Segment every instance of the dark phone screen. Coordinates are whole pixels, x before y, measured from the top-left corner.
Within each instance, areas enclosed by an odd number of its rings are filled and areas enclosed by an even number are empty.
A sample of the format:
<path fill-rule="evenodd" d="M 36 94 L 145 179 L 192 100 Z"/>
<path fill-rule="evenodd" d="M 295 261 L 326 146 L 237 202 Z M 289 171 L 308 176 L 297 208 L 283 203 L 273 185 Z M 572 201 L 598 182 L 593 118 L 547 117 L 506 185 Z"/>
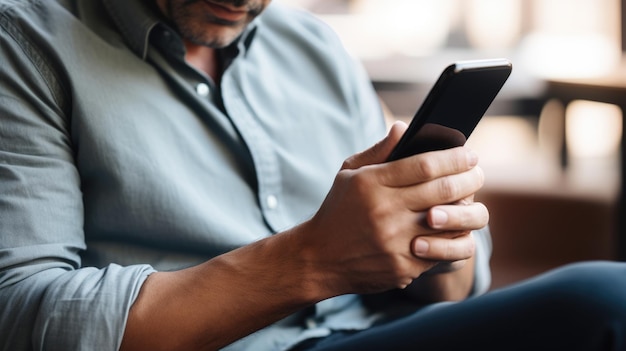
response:
<path fill-rule="evenodd" d="M 449 148 L 463 145 L 495 98 L 510 74 L 511 68 L 510 64 L 497 66 L 475 67 L 459 70 L 456 65 L 449 66 L 443 73 L 412 120 L 411 124 L 387 161 L 392 161 L 419 153 Z"/>

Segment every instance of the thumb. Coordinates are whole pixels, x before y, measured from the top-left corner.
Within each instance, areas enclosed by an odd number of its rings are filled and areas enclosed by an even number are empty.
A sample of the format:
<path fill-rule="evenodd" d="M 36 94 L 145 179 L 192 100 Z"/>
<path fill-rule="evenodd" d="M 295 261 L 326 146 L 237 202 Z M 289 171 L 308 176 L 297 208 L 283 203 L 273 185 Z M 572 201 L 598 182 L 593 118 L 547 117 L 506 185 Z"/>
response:
<path fill-rule="evenodd" d="M 391 152 L 400 139 L 404 132 L 407 128 L 407 124 L 401 121 L 396 121 L 391 127 L 387 135 L 381 140 L 371 147 L 363 151 L 352 156 L 345 161 L 342 169 L 356 169 L 366 165 L 384 163 Z"/>

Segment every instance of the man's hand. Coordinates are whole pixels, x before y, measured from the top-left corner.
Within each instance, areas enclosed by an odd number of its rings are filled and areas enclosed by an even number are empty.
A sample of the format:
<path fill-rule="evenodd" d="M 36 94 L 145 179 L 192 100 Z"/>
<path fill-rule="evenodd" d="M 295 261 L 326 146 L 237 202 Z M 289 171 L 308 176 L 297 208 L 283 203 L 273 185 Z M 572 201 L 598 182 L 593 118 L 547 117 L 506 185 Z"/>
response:
<path fill-rule="evenodd" d="M 312 219 L 296 229 L 303 240 L 301 244 L 303 257 L 314 272 L 320 286 L 328 289 L 329 296 L 347 293 L 373 293 L 396 288 L 404 288 L 421 275 L 441 262 L 456 262 L 445 269 L 461 269 L 466 261 L 474 255 L 475 245 L 469 231 L 484 227 L 488 220 L 488 212 L 485 206 L 471 201 L 473 195 L 482 187 L 484 179 L 482 171 L 477 165 L 477 155 L 463 147 L 418 155 L 388 163 L 384 162 L 406 127 L 403 123 L 396 123 L 386 138 L 371 148 L 346 160 L 321 208 Z"/>
<path fill-rule="evenodd" d="M 474 243 L 468 231 L 486 226 L 488 213 L 481 204 L 449 205 L 470 198 L 483 185 L 483 177 L 474 154 L 465 148 L 428 153 L 388 163 L 384 162 L 406 127 L 402 124 L 396 124 L 385 139 L 373 147 L 347 160 L 337 176 L 334 184 L 321 208 L 311 219 L 291 229 L 216 257 L 200 265 L 173 272 L 156 272 L 148 277 L 130 311 L 121 350 L 194 349 L 215 350 L 297 311 L 326 298 L 347 293 L 371 293 L 405 287 L 424 272 L 441 262 L 462 262 L 474 255 Z M 457 284 L 446 284 L 447 280 L 436 280 L 434 286 L 441 291 L 458 291 Z M 154 335 L 167 335 L 167 338 L 155 338 Z"/>

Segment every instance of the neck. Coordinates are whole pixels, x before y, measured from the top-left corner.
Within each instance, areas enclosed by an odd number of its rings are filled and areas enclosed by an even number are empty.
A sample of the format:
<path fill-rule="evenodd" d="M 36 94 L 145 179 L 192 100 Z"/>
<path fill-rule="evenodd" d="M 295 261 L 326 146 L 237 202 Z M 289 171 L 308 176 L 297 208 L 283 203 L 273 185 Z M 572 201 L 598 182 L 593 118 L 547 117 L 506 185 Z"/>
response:
<path fill-rule="evenodd" d="M 185 58 L 188 64 L 205 73 L 212 78 L 214 82 L 219 83 L 222 71 L 220 63 L 218 59 L 216 49 L 200 45 L 185 42 L 185 46 L 187 51 Z"/>

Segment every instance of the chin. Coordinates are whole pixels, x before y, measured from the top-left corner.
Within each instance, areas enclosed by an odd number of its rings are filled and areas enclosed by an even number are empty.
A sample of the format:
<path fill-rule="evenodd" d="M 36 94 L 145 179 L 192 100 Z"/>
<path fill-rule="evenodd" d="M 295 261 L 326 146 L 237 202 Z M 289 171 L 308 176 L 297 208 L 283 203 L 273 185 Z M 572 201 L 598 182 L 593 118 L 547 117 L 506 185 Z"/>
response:
<path fill-rule="evenodd" d="M 239 37 L 244 30 L 246 25 L 243 25 L 235 27 L 228 27 L 213 24 L 209 25 L 203 24 L 203 30 L 190 30 L 186 31 L 183 27 L 182 34 L 183 38 L 192 43 L 198 45 L 206 46 L 214 48 L 222 48 L 228 46 Z"/>

